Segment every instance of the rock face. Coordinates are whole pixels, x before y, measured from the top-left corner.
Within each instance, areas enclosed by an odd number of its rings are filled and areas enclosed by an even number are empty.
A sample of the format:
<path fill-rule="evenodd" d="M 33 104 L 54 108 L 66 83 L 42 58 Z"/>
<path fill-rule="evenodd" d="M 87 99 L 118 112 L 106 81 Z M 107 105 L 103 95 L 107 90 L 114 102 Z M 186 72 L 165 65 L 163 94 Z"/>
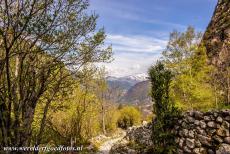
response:
<path fill-rule="evenodd" d="M 175 127 L 176 137 L 176 141 L 178 145 L 178 153 L 191 153 L 200 154 L 213 153 L 224 154 L 228 153 L 230 154 L 230 146 L 229 142 L 230 136 L 229 131 L 230 133 L 230 110 L 223 110 L 221 111 L 215 111 L 203 113 L 198 111 L 193 111 L 185 113 L 182 118 L 178 121 L 178 125 L 176 126 Z"/>
<path fill-rule="evenodd" d="M 209 25 L 208 26 L 203 38 L 204 45 L 206 46 L 207 52 L 211 62 L 213 64 L 220 67 L 226 66 L 230 66 L 230 1 L 228 0 L 219 0 L 217 5 L 213 16 Z"/>
<path fill-rule="evenodd" d="M 181 119 L 177 120 L 177 125 L 175 126 L 173 131 L 176 133 L 175 137 L 175 141 L 178 146 L 178 152 L 176 153 L 182 154 L 186 153 L 197 154 L 230 154 L 230 110 L 224 110 L 220 111 L 212 111 L 203 113 L 198 111 L 193 111 L 184 113 Z M 111 153 L 118 154 L 128 153 L 133 154 L 142 154 L 147 153 L 148 149 L 154 146 L 151 140 L 151 130 L 152 128 L 150 124 L 143 126 L 130 128 L 127 132 L 125 139 L 118 144 L 113 147 Z"/>

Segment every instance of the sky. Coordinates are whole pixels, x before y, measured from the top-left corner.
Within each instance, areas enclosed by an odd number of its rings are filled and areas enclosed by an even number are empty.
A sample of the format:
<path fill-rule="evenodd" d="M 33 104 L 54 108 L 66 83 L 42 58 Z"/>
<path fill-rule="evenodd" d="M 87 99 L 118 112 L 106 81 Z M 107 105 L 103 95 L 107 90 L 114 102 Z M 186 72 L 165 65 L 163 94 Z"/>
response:
<path fill-rule="evenodd" d="M 153 64 L 161 57 L 161 53 L 166 47 L 170 32 L 174 30 L 185 31 L 188 26 L 193 26 L 198 31 L 204 32 L 212 17 L 217 1 L 218 0 L 89 0 L 90 4 L 89 9 L 99 15 L 97 23 L 97 28 L 104 28 L 107 36 L 105 45 L 112 45 L 114 55 L 113 56 L 114 60 L 110 63 L 102 64 L 107 70 L 109 75 L 119 77 L 140 74 L 147 73 L 148 68 Z"/>

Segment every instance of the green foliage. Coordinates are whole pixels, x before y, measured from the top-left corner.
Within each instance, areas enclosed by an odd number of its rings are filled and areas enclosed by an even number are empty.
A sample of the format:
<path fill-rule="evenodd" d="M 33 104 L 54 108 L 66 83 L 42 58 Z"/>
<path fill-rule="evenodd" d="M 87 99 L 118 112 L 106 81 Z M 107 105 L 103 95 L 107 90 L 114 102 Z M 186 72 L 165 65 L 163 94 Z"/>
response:
<path fill-rule="evenodd" d="M 48 143 L 52 140 L 54 145 L 62 145 L 81 144 L 85 144 L 91 137 L 97 135 L 100 131 L 99 114 L 98 102 L 95 94 L 89 89 L 78 84 L 75 84 L 72 92 L 64 99 L 60 99 L 53 103 L 49 112 L 47 116 L 46 129 L 44 133 L 43 142 L 41 143 Z M 36 116 L 42 113 L 38 109 L 35 115 L 35 122 L 39 121 L 39 117 Z M 34 123 L 35 132 L 36 128 L 36 123 Z M 44 107 L 40 106 L 41 110 Z"/>
<path fill-rule="evenodd" d="M 107 133 L 113 133 L 117 128 L 117 122 L 120 116 L 120 112 L 113 104 L 109 104 L 111 105 L 111 107 L 107 109 L 107 111 L 105 115 L 105 125 Z"/>
<path fill-rule="evenodd" d="M 180 112 L 178 110 L 174 105 L 174 104 L 170 99 L 169 95 L 170 91 L 170 86 L 172 79 L 173 76 L 171 72 L 167 68 L 166 70 L 164 66 L 162 63 L 158 62 L 156 65 L 151 67 L 149 71 L 149 74 L 152 87 L 151 95 L 154 102 L 154 112 L 156 115 L 156 119 L 153 123 L 152 135 L 152 139 L 154 144 L 153 151 L 153 153 L 165 154 L 166 153 L 175 153 L 176 147 L 175 142 L 175 138 L 174 140 L 175 135 L 171 130 L 175 124 L 175 120 L 179 115 Z"/>
<path fill-rule="evenodd" d="M 140 124 L 141 120 L 141 114 L 139 110 L 132 106 L 127 106 L 123 107 L 120 111 L 120 116 L 117 122 L 118 126 L 119 127 L 125 129 L 134 125 L 136 125 Z"/>
<path fill-rule="evenodd" d="M 84 67 L 84 68 L 79 75 L 82 76 L 79 80 L 74 80 L 68 89 L 67 94 L 60 93 L 55 100 L 51 104 L 48 112 L 44 130 L 42 140 L 40 144 L 57 145 L 74 145 L 78 146 L 80 144 L 86 145 L 91 138 L 103 133 L 102 117 L 104 116 L 104 123 L 106 131 L 106 135 L 111 134 L 117 130 L 117 122 L 120 115 L 120 111 L 116 105 L 106 99 L 105 95 L 107 95 L 107 84 L 104 79 L 106 75 L 102 71 L 95 68 L 87 67 L 89 68 Z M 39 105 L 37 106 L 33 124 L 33 132 L 32 143 L 35 144 L 37 135 L 39 133 L 41 120 L 43 116 L 43 111 L 45 107 L 46 103 L 39 103 Z"/>
<path fill-rule="evenodd" d="M 171 91 L 170 95 L 175 102 L 176 102 L 177 106 L 184 110 L 193 109 L 206 110 L 214 107 L 215 103 L 215 96 L 213 88 L 210 82 L 212 82 L 211 73 L 213 69 L 212 66 L 208 65 L 206 51 L 204 47 L 200 42 L 201 38 L 201 33 L 196 33 L 193 27 L 188 27 L 187 31 L 182 33 L 176 31 L 171 33 L 169 42 L 166 49 L 163 53 L 164 64 L 173 72 L 174 72 L 175 76 L 172 82 Z"/>
<path fill-rule="evenodd" d="M 0 122 L 0 150 L 5 146 L 30 146 L 32 130 L 32 122 L 35 121 L 33 126 L 36 146 L 40 144 L 44 129 L 50 119 L 47 119 L 49 112 L 53 103 L 57 101 L 56 97 L 65 98 L 64 89 L 68 88 L 69 80 L 77 80 L 79 73 L 84 67 L 93 63 L 110 62 L 112 54 L 111 46 L 105 47 L 104 41 L 106 36 L 103 29 L 97 30 L 96 23 L 98 16 L 87 11 L 89 4 L 88 0 L 68 0 L 46 1 L 36 0 L 32 1 L 28 0 L 19 1 L 5 2 L 0 11 L 0 21 L 4 22 L 0 27 L 0 86 Z M 68 122 L 67 127 L 69 123 L 78 125 L 78 119 L 70 120 L 70 117 L 75 117 L 73 112 L 61 111 L 68 114 L 63 116 L 63 120 Z M 81 100 L 77 100 L 77 105 L 72 108 L 81 113 L 84 109 L 77 106 Z M 87 103 L 93 99 L 87 94 Z M 70 132 L 64 133 L 73 135 L 74 129 Z M 69 136 L 64 136 L 64 140 L 69 140 Z M 34 116 L 35 111 L 41 113 Z M 82 98 L 85 94 L 79 93 Z M 53 126 L 48 130 L 53 130 Z M 85 115 L 84 117 L 90 117 Z"/>

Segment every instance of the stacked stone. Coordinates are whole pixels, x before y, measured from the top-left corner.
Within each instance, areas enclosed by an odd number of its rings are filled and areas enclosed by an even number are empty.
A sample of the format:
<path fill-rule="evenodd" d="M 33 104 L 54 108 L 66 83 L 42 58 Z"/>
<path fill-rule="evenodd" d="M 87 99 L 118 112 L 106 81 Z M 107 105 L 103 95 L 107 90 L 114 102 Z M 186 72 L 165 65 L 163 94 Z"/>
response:
<path fill-rule="evenodd" d="M 152 131 L 151 127 L 151 123 L 149 123 L 145 125 L 140 127 L 130 127 L 127 131 L 125 139 L 129 141 L 134 142 L 143 146 L 151 146 L 153 145 L 151 137 Z"/>
<path fill-rule="evenodd" d="M 152 124 L 150 123 L 137 127 L 135 126 L 128 128 L 128 129 L 124 138 L 111 148 L 110 154 L 141 154 L 148 153 L 145 151 L 149 149 L 148 148 L 153 146 L 152 140 L 151 138 L 152 128 Z"/>
<path fill-rule="evenodd" d="M 185 153 L 204 154 L 225 154 L 229 152 L 230 154 L 230 110 L 224 110 L 220 111 L 216 111 L 208 112 L 203 113 L 198 111 L 191 111 L 184 114 L 182 118 L 178 120 L 178 124 L 175 128 L 176 133 L 178 137 L 177 136 L 176 142 L 177 142 L 179 146 L 178 153 L 182 153 L 181 154 Z"/>

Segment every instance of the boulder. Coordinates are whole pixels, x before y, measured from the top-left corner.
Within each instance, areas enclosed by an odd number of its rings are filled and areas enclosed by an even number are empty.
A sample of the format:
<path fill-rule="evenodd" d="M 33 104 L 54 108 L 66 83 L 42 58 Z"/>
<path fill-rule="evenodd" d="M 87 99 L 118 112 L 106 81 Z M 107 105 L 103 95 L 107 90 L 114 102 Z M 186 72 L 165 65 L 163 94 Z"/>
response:
<path fill-rule="evenodd" d="M 219 117 L 218 116 L 216 120 L 218 123 L 222 123 L 223 122 L 223 118 Z"/>
<path fill-rule="evenodd" d="M 209 121 L 207 124 L 208 127 L 212 128 L 216 128 L 216 123 L 213 121 Z"/>
<path fill-rule="evenodd" d="M 230 154 L 230 145 L 228 144 L 221 144 L 219 148 L 216 152 L 216 154 Z"/>

